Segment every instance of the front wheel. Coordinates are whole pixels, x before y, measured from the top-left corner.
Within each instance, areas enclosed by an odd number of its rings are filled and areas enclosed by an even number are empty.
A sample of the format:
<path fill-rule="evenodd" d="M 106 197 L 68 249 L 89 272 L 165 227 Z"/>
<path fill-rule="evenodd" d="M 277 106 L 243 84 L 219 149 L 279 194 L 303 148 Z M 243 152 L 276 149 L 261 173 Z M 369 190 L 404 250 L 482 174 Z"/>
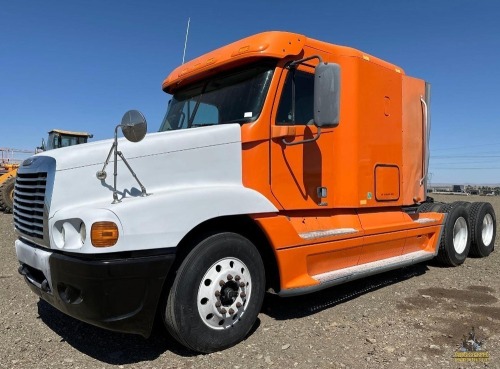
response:
<path fill-rule="evenodd" d="M 180 265 L 165 303 L 163 319 L 168 331 L 183 345 L 197 352 L 209 353 L 230 347 L 244 339 L 254 324 L 262 306 L 265 289 L 265 274 L 262 259 L 256 247 L 247 239 L 235 233 L 220 233 L 209 237 L 197 244 Z"/>

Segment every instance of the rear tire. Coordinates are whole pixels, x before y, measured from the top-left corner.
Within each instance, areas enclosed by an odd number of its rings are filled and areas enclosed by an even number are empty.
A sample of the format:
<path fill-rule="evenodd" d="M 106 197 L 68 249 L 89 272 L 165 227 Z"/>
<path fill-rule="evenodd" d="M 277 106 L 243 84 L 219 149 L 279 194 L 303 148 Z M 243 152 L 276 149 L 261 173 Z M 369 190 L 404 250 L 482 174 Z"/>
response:
<path fill-rule="evenodd" d="M 457 201 L 453 202 L 453 205 L 460 205 L 464 206 L 464 207 L 468 212 L 469 207 L 471 203 L 466 201 Z"/>
<path fill-rule="evenodd" d="M 470 255 L 477 257 L 487 257 L 494 249 L 496 233 L 496 218 L 494 210 L 491 204 L 486 202 L 477 202 L 471 204 L 469 208 L 469 217 L 471 233 L 471 244 Z"/>
<path fill-rule="evenodd" d="M 13 208 L 13 198 L 15 183 L 15 177 L 10 177 L 0 185 L 0 208 L 2 208 L 5 213 L 11 213 Z"/>
<path fill-rule="evenodd" d="M 183 345 L 190 349 L 198 352 L 207 353 L 225 349 L 236 344 L 244 339 L 254 324 L 261 309 L 265 290 L 265 273 L 262 259 L 256 247 L 247 239 L 235 233 L 221 233 L 208 237 L 197 244 L 180 265 L 163 308 L 163 319 L 166 327 L 170 334 Z"/>
<path fill-rule="evenodd" d="M 437 202 L 428 202 L 420 205 L 417 210 L 417 213 L 438 212 L 440 212 L 443 207 L 445 204 Z"/>
<path fill-rule="evenodd" d="M 467 212 L 463 205 L 457 204 L 446 204 L 440 211 L 447 214 L 446 220 L 443 228 L 437 258 L 441 263 L 447 266 L 457 266 L 462 264 L 465 260 L 470 250 L 471 242 L 470 230 Z"/>

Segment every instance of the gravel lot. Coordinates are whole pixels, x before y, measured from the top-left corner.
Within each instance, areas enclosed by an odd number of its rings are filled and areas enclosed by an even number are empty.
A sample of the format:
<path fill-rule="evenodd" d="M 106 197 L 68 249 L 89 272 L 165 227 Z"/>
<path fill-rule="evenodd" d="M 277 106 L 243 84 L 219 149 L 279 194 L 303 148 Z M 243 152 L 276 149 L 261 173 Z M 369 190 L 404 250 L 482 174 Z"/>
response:
<path fill-rule="evenodd" d="M 15 236 L 12 223 L 12 215 L 0 214 L 0 368 L 222 368 L 227 369 L 250 368 L 446 368 L 500 368 L 500 256 L 498 233 L 496 240 L 497 250 L 485 259 L 469 259 L 459 268 L 445 268 L 430 262 L 354 282 L 310 295 L 286 299 L 268 295 L 258 321 L 250 336 L 237 346 L 220 353 L 205 355 L 194 355 L 166 338 L 160 328 L 147 341 L 139 336 L 109 332 L 78 321 L 59 312 L 33 294 L 17 272 L 18 265 L 14 249 Z M 476 335 L 484 344 L 490 355 L 488 363 L 455 363 L 453 354 L 471 327 L 475 327 Z M 465 197 L 440 195 L 436 200 L 450 202 L 458 200 L 479 201 L 490 201 L 500 217 L 500 197 Z"/>

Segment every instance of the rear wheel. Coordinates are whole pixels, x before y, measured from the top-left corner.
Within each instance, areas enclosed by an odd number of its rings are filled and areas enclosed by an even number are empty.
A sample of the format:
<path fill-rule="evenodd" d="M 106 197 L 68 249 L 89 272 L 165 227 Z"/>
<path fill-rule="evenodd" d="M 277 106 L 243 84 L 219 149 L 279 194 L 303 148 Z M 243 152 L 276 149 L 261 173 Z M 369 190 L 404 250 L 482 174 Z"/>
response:
<path fill-rule="evenodd" d="M 263 262 L 257 249 L 249 240 L 235 233 L 219 233 L 203 240 L 190 252 L 180 266 L 178 270 L 164 306 L 164 322 L 169 332 L 183 345 L 197 352 L 209 353 L 230 347 L 244 339 L 254 324 L 263 302 L 265 287 L 265 278 Z"/>
<path fill-rule="evenodd" d="M 486 257 L 493 251 L 496 234 L 496 218 L 494 210 L 491 204 L 486 202 L 477 202 L 471 204 L 469 208 L 471 235 L 471 247 L 470 252 L 472 256 L 481 257 Z"/>
<path fill-rule="evenodd" d="M 440 212 L 443 207 L 445 204 L 444 203 L 434 202 L 428 202 L 420 205 L 417 210 L 418 213 L 437 212 Z"/>
<path fill-rule="evenodd" d="M 424 213 L 429 212 L 429 209 L 435 204 L 432 202 L 426 202 L 428 203 L 423 203 L 420 205 L 419 206 L 417 210 L 417 213 Z"/>
<path fill-rule="evenodd" d="M 457 206 L 455 205 L 460 205 L 464 206 L 464 207 L 468 212 L 469 207 L 471 203 L 466 201 L 456 201 L 453 204 L 453 205 Z"/>
<path fill-rule="evenodd" d="M 5 213 L 11 213 L 13 208 L 13 202 L 15 182 L 15 177 L 11 177 L 4 181 L 0 187 L 0 208 L 2 208 Z"/>
<path fill-rule="evenodd" d="M 447 204 L 440 210 L 444 213 L 447 213 L 447 215 L 442 234 L 439 247 L 437 259 L 446 266 L 458 266 L 464 262 L 469 252 L 471 244 L 471 239 L 469 229 L 468 215 L 466 210 L 462 204 Z"/>

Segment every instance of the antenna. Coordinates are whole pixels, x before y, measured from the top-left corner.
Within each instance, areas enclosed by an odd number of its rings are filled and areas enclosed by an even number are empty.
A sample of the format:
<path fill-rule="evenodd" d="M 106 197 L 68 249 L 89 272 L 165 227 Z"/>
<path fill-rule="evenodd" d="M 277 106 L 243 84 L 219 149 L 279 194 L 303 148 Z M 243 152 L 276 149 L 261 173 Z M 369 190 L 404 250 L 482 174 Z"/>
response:
<path fill-rule="evenodd" d="M 184 64 L 186 50 L 187 44 L 188 34 L 189 32 L 190 18 L 188 18 L 188 21 L 186 33 L 185 42 L 183 55 L 182 64 Z"/>

